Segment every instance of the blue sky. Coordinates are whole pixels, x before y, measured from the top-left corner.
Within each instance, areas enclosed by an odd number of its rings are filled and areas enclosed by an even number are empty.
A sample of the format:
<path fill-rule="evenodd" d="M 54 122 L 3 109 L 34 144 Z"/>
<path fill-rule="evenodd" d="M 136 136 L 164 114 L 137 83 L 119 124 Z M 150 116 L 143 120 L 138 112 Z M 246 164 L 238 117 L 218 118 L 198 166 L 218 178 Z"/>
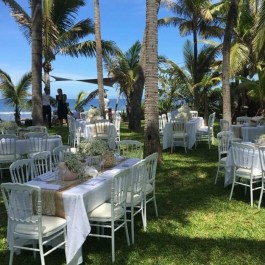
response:
<path fill-rule="evenodd" d="M 142 0 L 100 0 L 101 30 L 102 39 L 115 41 L 123 52 L 128 50 L 137 40 L 142 41 L 145 24 L 146 10 L 146 1 Z M 9 74 L 16 85 L 22 75 L 31 70 L 31 48 L 14 20 L 11 16 L 8 8 L 0 1 L 1 18 L 0 19 L 0 41 L 1 45 L 0 54 L 0 68 Z M 51 75 L 77 80 L 78 79 L 97 78 L 96 67 L 96 62 L 95 58 L 88 58 L 82 57 L 76 58 L 72 58 L 68 56 L 62 56 L 58 55 L 52 63 L 53 69 Z M 183 62 L 183 46 L 185 39 L 179 37 L 179 32 L 177 28 L 160 28 L 158 31 L 158 49 L 159 55 L 163 55 L 180 64 Z M 57 88 L 62 88 L 69 98 L 76 98 L 78 92 L 82 90 L 89 93 L 97 88 L 96 85 L 80 82 L 51 82 L 51 95 L 55 97 Z M 87 0 L 86 6 L 81 9 L 78 18 L 80 20 L 88 17 L 94 20 L 94 14 L 93 9 L 94 7 L 93 0 Z M 115 88 L 104 87 L 108 90 L 109 98 L 116 98 L 117 92 Z M 28 11 L 28 0 L 20 0 L 19 3 Z M 161 10 L 158 17 L 165 17 L 169 14 L 166 10 Z M 92 34 L 89 39 L 95 39 Z M 107 77 L 107 73 L 104 73 L 104 77 Z"/>

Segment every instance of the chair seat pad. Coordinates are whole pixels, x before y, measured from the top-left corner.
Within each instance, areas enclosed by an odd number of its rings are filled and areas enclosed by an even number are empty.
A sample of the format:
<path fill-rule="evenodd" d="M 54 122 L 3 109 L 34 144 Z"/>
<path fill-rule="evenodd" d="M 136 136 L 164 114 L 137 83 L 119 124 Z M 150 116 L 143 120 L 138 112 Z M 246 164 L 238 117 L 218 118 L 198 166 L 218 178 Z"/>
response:
<path fill-rule="evenodd" d="M 205 133 L 206 134 L 207 133 L 208 135 L 209 127 L 207 126 L 203 126 L 199 128 L 196 133 L 199 134 L 204 134 Z"/>
<path fill-rule="evenodd" d="M 0 155 L 0 163 L 11 162 L 15 161 L 15 160 L 20 158 L 20 156 L 18 153 L 15 158 L 15 156 L 10 154 L 11 155 Z"/>
<path fill-rule="evenodd" d="M 126 204 L 129 205 L 131 205 L 132 198 L 133 200 L 133 206 L 135 206 L 141 203 L 142 199 L 142 198 L 141 194 L 140 194 L 137 193 L 133 195 L 133 199 L 131 193 L 132 192 L 127 192 Z"/>
<path fill-rule="evenodd" d="M 223 164 L 225 164 L 227 160 L 227 157 L 222 157 L 219 162 Z"/>
<path fill-rule="evenodd" d="M 241 177 L 249 179 L 250 178 L 251 170 L 249 169 L 242 168 L 238 168 L 236 171 L 236 175 Z M 260 170 L 256 169 L 254 169 L 253 174 L 253 178 L 261 178 L 262 176 L 262 172 Z"/>
<path fill-rule="evenodd" d="M 90 212 L 88 214 L 89 218 L 93 219 L 110 219 L 111 217 L 111 203 L 104 203 Z M 114 208 L 114 219 L 121 217 L 124 213 L 124 208 L 120 206 L 118 206 Z"/>
<path fill-rule="evenodd" d="M 181 138 L 186 137 L 189 135 L 187 133 L 179 132 L 174 132 L 172 135 L 173 138 Z"/>
<path fill-rule="evenodd" d="M 60 229 L 65 226 L 66 226 L 66 221 L 64 218 L 53 216 L 49 216 L 43 215 L 42 218 L 42 227 L 44 236 L 46 234 L 47 234 L 56 229 Z M 17 224 L 14 231 L 17 233 L 22 234 L 36 236 L 38 235 L 38 226 L 33 224 Z M 38 218 L 36 215 L 36 219 Z"/>

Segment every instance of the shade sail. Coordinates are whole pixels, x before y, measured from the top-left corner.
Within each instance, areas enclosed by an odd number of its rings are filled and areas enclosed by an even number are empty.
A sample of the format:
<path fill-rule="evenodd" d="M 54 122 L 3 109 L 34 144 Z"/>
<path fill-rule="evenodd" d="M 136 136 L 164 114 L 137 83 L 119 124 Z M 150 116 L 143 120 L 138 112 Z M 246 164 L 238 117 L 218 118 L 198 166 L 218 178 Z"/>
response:
<path fill-rule="evenodd" d="M 50 75 L 50 77 L 54 78 L 55 80 L 53 81 L 77 81 L 89 83 L 96 84 L 98 84 L 98 80 L 96 79 L 85 79 L 77 80 L 71 79 L 60 77 Z M 116 81 L 114 79 L 110 78 L 103 78 L 103 85 L 106 86 L 112 87 L 113 85 Z"/>

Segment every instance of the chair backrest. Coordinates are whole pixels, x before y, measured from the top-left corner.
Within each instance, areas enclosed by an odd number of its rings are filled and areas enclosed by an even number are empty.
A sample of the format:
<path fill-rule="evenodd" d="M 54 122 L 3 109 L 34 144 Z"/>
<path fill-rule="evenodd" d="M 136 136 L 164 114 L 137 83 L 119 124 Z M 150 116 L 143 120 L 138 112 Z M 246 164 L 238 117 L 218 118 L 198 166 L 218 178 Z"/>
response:
<path fill-rule="evenodd" d="M 26 137 L 29 153 L 33 153 L 37 152 L 46 151 L 47 149 L 47 137 L 48 137 L 47 133 L 41 132 L 27 132 L 29 133 L 25 133 L 25 139 Z"/>
<path fill-rule="evenodd" d="M 168 112 L 167 115 L 167 121 L 170 122 L 171 122 L 171 120 L 172 116 L 170 112 Z"/>
<path fill-rule="evenodd" d="M 32 173 L 32 178 L 36 178 L 36 177 L 52 170 L 51 152 L 49 151 L 41 151 L 43 152 L 39 152 L 33 155 L 31 159 L 32 159 L 32 170 L 31 175 Z"/>
<path fill-rule="evenodd" d="M 22 224 L 27 234 L 27 228 L 31 233 L 35 232 L 36 238 L 42 235 L 42 229 L 38 229 L 42 227 L 42 210 L 41 191 L 40 187 L 25 184 L 17 183 L 1 183 L 1 190 L 5 206 L 8 216 L 10 222 L 16 224 Z"/>
<path fill-rule="evenodd" d="M 117 146 L 119 155 L 124 157 L 125 158 L 138 158 L 142 159 L 143 153 L 143 143 L 139 142 L 141 141 L 133 140 L 122 140 L 118 142 L 117 141 Z"/>
<path fill-rule="evenodd" d="M 236 118 L 236 123 L 239 124 L 245 124 L 250 122 L 251 118 L 251 117 L 244 116 L 240 116 Z"/>
<path fill-rule="evenodd" d="M 65 155 L 69 153 L 71 153 L 71 146 L 67 145 L 60 145 L 62 146 L 58 146 L 53 149 L 52 154 L 53 165 L 56 166 L 60 163 L 58 162 L 63 162 L 64 160 Z"/>
<path fill-rule="evenodd" d="M 114 124 L 116 129 L 117 137 L 117 141 L 120 141 L 120 130 L 121 116 L 117 115 L 116 115 L 114 120 L 113 121 Z"/>
<path fill-rule="evenodd" d="M 23 183 L 28 182 L 31 178 L 31 167 L 32 163 L 31 159 L 19 159 L 21 160 L 17 160 L 10 165 L 9 169 L 11 177 L 13 183 Z"/>
<path fill-rule="evenodd" d="M 148 156 L 144 159 L 145 167 L 145 186 L 146 188 L 148 184 L 151 187 L 147 188 L 151 191 L 155 190 L 155 182 L 157 166 L 158 154 L 157 152 L 154 153 Z"/>
<path fill-rule="evenodd" d="M 198 111 L 191 110 L 190 112 L 191 118 L 197 118 L 198 116 Z"/>
<path fill-rule="evenodd" d="M 230 126 L 229 121 L 224 119 L 220 119 L 220 127 L 221 131 L 229 131 Z"/>
<path fill-rule="evenodd" d="M 103 160 L 101 155 L 97 155 L 99 156 L 87 156 L 85 160 L 87 165 L 91 167 L 93 166 L 94 167 L 99 171 L 101 171 L 103 164 Z"/>
<path fill-rule="evenodd" d="M 242 143 L 234 142 L 232 144 L 232 152 L 234 164 L 236 168 L 242 168 L 246 169 L 253 170 L 253 163 L 254 161 L 255 147 L 252 145 Z"/>
<path fill-rule="evenodd" d="M 209 127 L 213 127 L 215 119 L 215 112 L 214 112 L 210 114 L 208 120 L 208 125 Z"/>
<path fill-rule="evenodd" d="M 110 126 L 110 121 L 105 119 L 101 119 L 99 120 L 95 120 L 95 127 L 96 137 L 100 139 L 108 139 L 110 130 L 109 128 Z"/>
<path fill-rule="evenodd" d="M 183 133 L 183 135 L 186 131 L 186 120 L 181 118 L 176 118 L 178 119 L 174 119 L 174 121 L 172 123 L 172 128 L 173 134 L 176 133 Z"/>
<path fill-rule="evenodd" d="M 0 137 L 0 155 L 10 156 L 10 161 L 16 159 L 16 144 L 17 136 L 14 134 L 1 134 Z"/>
<path fill-rule="evenodd" d="M 260 146 L 258 150 L 259 150 L 259 156 L 260 160 L 261 168 L 264 174 L 265 172 L 265 146 Z"/>
<path fill-rule="evenodd" d="M 111 196 L 110 200 L 112 209 L 111 208 L 112 214 L 113 217 L 114 215 L 114 209 L 119 206 L 121 206 L 124 211 L 126 211 L 126 203 L 127 193 L 130 177 L 131 179 L 131 168 L 126 168 L 128 169 L 123 170 L 118 173 L 112 178 L 111 189 Z M 123 213 L 121 213 L 122 217 Z"/>
<path fill-rule="evenodd" d="M 46 126 L 42 126 L 36 125 L 34 126 L 28 126 L 27 129 L 31 132 L 39 132 L 48 133 L 47 127 Z"/>
<path fill-rule="evenodd" d="M 129 189 L 131 193 L 131 201 L 132 201 L 135 194 L 137 194 L 142 195 L 144 191 L 145 180 L 145 176 L 146 170 L 145 160 L 144 159 L 140 161 L 132 166 L 131 171 L 132 169 L 132 174 L 129 185 L 130 188 Z"/>
<path fill-rule="evenodd" d="M 219 132 L 217 135 L 218 149 L 219 157 L 228 153 L 229 149 L 231 146 L 232 141 L 233 137 L 233 133 L 229 131 L 221 131 L 223 132 Z"/>
<path fill-rule="evenodd" d="M 165 125 L 167 122 L 167 115 L 166 114 L 162 114 L 161 116 L 162 120 L 162 126 L 164 130 Z"/>

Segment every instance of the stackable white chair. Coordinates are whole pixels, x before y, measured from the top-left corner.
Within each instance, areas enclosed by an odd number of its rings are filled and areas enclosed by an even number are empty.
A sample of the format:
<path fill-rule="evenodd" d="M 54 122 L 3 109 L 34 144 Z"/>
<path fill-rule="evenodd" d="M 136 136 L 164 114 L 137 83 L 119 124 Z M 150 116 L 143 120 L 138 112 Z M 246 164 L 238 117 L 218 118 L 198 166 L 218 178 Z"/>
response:
<path fill-rule="evenodd" d="M 115 126 L 117 135 L 116 138 L 116 142 L 121 140 L 120 137 L 120 129 L 121 117 L 118 115 L 116 115 L 114 121 L 113 119 L 113 123 Z"/>
<path fill-rule="evenodd" d="M 45 126 L 36 125 L 34 126 L 29 126 L 28 125 L 27 130 L 29 130 L 29 132 L 39 132 L 48 133 L 47 127 Z"/>
<path fill-rule="evenodd" d="M 230 196 L 230 200 L 231 200 L 233 193 L 235 185 L 241 185 L 245 187 L 245 193 L 248 186 L 250 189 L 250 200 L 251 208 L 253 205 L 253 191 L 257 190 L 261 190 L 262 174 L 261 170 L 255 170 L 253 166 L 254 164 L 255 151 L 255 147 L 252 145 L 241 143 L 234 142 L 232 145 L 232 152 L 234 164 L 233 181 Z"/>
<path fill-rule="evenodd" d="M 95 138 L 106 141 L 108 142 L 110 135 L 110 121 L 105 119 L 101 119 L 99 120 L 95 120 L 95 128 L 96 134 L 94 136 Z"/>
<path fill-rule="evenodd" d="M 265 183 L 265 146 L 260 146 L 259 149 L 259 153 L 260 161 L 262 172 L 262 184 L 260 196 L 258 206 L 258 208 L 260 208 L 263 196 L 263 195 L 265 188 L 264 181 Z"/>
<path fill-rule="evenodd" d="M 158 153 L 154 153 L 144 158 L 145 167 L 146 173 L 145 171 L 144 200 L 144 230 L 146 230 L 147 224 L 147 205 L 148 203 L 153 201 L 155 210 L 156 216 L 158 216 L 158 213 L 156 199 L 156 172 L 157 167 Z"/>
<path fill-rule="evenodd" d="M 65 155 L 71 153 L 71 147 L 68 145 L 60 145 L 62 146 L 58 146 L 53 149 L 52 154 L 53 167 L 56 167 L 59 163 L 64 161 L 64 159 Z"/>
<path fill-rule="evenodd" d="M 27 182 L 31 180 L 31 169 L 32 163 L 31 159 L 21 159 L 12 163 L 9 168 L 10 173 L 11 177 L 13 183 L 23 183 Z"/>
<path fill-rule="evenodd" d="M 233 133 L 229 131 L 222 131 L 217 134 L 218 152 L 218 164 L 215 182 L 216 185 L 217 181 L 219 175 L 220 169 L 224 169 L 229 149 L 231 146 L 233 135 Z"/>
<path fill-rule="evenodd" d="M 70 115 L 67 115 L 68 123 L 68 145 L 69 145 L 74 149 L 78 146 L 80 142 L 81 132 L 81 128 L 76 126 L 76 122 L 74 117 Z"/>
<path fill-rule="evenodd" d="M 171 117 L 172 119 L 171 114 L 169 111 L 167 114 L 167 120 L 170 124 L 171 120 Z"/>
<path fill-rule="evenodd" d="M 145 162 L 146 161 L 142 160 L 132 166 L 132 174 L 129 185 L 127 195 L 126 203 L 127 209 L 127 213 L 131 214 L 130 215 L 131 229 L 131 241 L 133 245 L 134 243 L 134 219 L 135 215 L 140 214 L 141 214 L 142 218 L 143 228 L 145 223 L 144 214 L 144 197 L 145 173 L 146 167 Z"/>
<path fill-rule="evenodd" d="M 172 122 L 172 131 L 171 148 L 171 154 L 173 151 L 173 149 L 177 143 L 183 143 L 183 145 L 186 153 L 187 151 L 187 149 L 188 135 L 186 131 L 186 122 L 184 119 L 178 118 Z"/>
<path fill-rule="evenodd" d="M 64 247 L 67 243 L 66 232 L 66 220 L 60 217 L 42 215 L 42 204 L 41 189 L 40 187 L 17 183 L 3 183 L 1 186 L 1 190 L 8 217 L 8 222 L 10 226 L 10 239 L 9 244 L 10 254 L 9 265 L 12 265 L 15 251 L 22 250 L 29 250 L 40 254 L 41 265 L 45 265 L 44 257 L 58 248 Z M 33 240 L 39 242 L 31 247 L 30 245 L 23 245 L 21 240 Z M 52 248 L 45 252 L 43 247 L 52 241 L 53 243 Z"/>
<path fill-rule="evenodd" d="M 111 198 L 107 201 L 88 213 L 90 224 L 92 228 L 97 228 L 95 232 L 93 230 L 88 236 L 93 236 L 107 238 L 111 238 L 112 256 L 112 262 L 115 262 L 115 232 L 119 229 L 123 227 L 125 228 L 126 235 L 128 247 L 130 245 L 130 241 L 129 236 L 127 224 L 126 213 L 126 201 L 128 185 L 129 180 L 131 177 L 131 168 L 126 168 L 128 169 L 123 170 L 118 173 L 113 177 L 110 190 Z M 108 234 L 105 234 L 104 232 L 107 229 L 112 231 Z M 99 232 L 102 231 L 102 233 Z"/>
<path fill-rule="evenodd" d="M 215 112 L 211 114 L 210 113 L 208 120 L 208 126 L 202 126 L 197 130 L 196 135 L 196 139 L 195 148 L 196 148 L 199 142 L 206 141 L 208 142 L 209 150 L 214 139 L 213 130 L 214 123 L 215 119 Z"/>
<path fill-rule="evenodd" d="M 239 124 L 246 124 L 250 122 L 251 118 L 251 117 L 244 116 L 240 116 L 236 118 L 236 123 Z"/>
<path fill-rule="evenodd" d="M 190 112 L 191 118 L 197 118 L 198 116 L 198 111 L 191 110 Z"/>
<path fill-rule="evenodd" d="M 123 157 L 126 158 L 137 158 L 142 159 L 143 155 L 143 143 L 137 140 L 122 140 L 118 142 L 117 143 L 118 154 Z"/>
<path fill-rule="evenodd" d="M 32 173 L 32 178 L 35 178 L 47 172 L 52 171 L 52 165 L 51 156 L 51 152 L 49 151 L 43 151 L 34 154 L 31 159 L 32 159 L 32 168 L 31 175 Z"/>
<path fill-rule="evenodd" d="M 224 119 L 220 119 L 220 127 L 221 131 L 229 131 L 230 126 L 229 121 Z"/>
<path fill-rule="evenodd" d="M 47 140 L 48 134 L 43 132 L 27 132 L 29 133 L 25 133 L 25 137 L 28 150 L 28 157 L 31 158 L 32 156 L 33 155 L 39 152 L 46 151 L 47 149 Z"/>
<path fill-rule="evenodd" d="M 20 155 L 16 153 L 16 144 L 17 136 L 14 134 L 0 134 L 0 163 L 1 179 L 3 176 L 3 170 L 9 168 L 10 164 L 20 158 Z"/>

